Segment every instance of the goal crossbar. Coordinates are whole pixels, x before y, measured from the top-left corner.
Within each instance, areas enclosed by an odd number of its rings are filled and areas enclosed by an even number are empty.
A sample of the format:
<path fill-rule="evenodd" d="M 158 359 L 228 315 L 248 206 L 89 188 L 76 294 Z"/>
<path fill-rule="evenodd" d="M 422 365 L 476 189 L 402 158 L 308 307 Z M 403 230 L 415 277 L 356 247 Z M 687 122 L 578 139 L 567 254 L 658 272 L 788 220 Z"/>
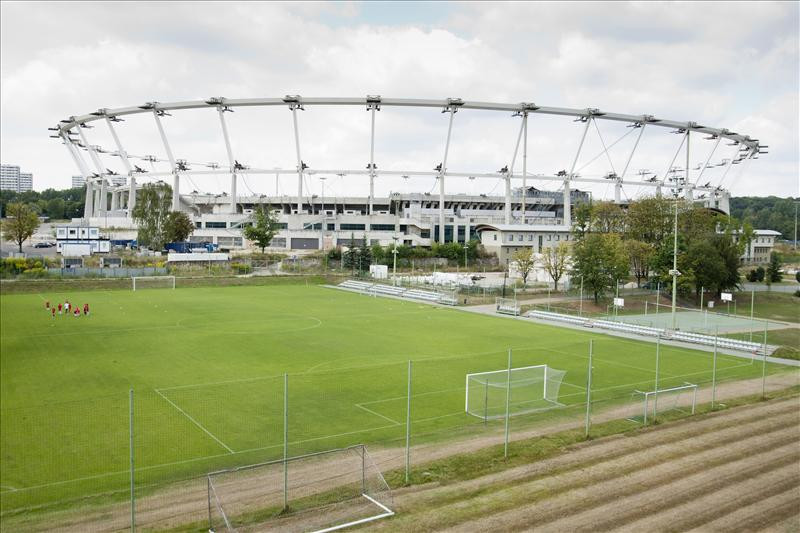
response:
<path fill-rule="evenodd" d="M 561 383 L 565 374 L 565 371 L 555 369 L 545 364 L 482 372 L 467 373 L 465 380 L 465 413 L 485 420 L 505 417 L 507 410 L 510 417 L 550 409 L 562 406 L 557 400 Z"/>
<path fill-rule="evenodd" d="M 142 286 L 142 281 L 163 281 L 167 282 L 167 286 L 172 289 L 175 289 L 176 284 L 176 280 L 175 276 L 132 276 L 132 290 L 135 291 L 137 290 L 137 281 L 142 287 L 151 285 L 146 283 Z"/>
<path fill-rule="evenodd" d="M 652 403 L 653 417 L 657 416 L 659 395 L 668 397 L 673 399 L 674 406 L 665 410 L 679 409 L 678 404 L 681 393 L 691 391 L 691 414 L 695 414 L 696 406 L 696 402 L 697 384 L 687 382 L 683 385 L 668 388 L 649 391 L 643 391 L 636 389 L 632 392 L 632 397 L 641 396 L 642 405 L 641 422 L 647 424 L 648 416 L 651 406 L 651 397 Z M 640 422 L 635 415 L 627 419 L 636 422 Z"/>

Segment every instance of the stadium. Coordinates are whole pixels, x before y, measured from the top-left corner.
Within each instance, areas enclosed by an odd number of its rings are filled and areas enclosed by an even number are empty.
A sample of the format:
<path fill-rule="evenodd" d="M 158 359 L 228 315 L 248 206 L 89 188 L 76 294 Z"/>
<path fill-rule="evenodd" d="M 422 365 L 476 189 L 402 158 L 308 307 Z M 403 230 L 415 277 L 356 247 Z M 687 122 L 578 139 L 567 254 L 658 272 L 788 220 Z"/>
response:
<path fill-rule="evenodd" d="M 344 243 L 354 237 L 386 245 L 396 237 L 411 246 L 428 246 L 432 243 L 468 242 L 480 224 L 530 225 L 546 235 L 567 234 L 572 222 L 572 204 L 587 200 L 589 193 L 575 189 L 578 185 L 612 187 L 616 204 L 628 203 L 628 192 L 660 193 L 676 175 L 676 160 L 691 167 L 680 190 L 687 199 L 699 198 L 707 207 L 729 214 L 729 192 L 721 186 L 736 164 L 741 171 L 766 150 L 757 140 L 725 129 L 643 115 L 620 114 L 592 108 L 571 109 L 522 104 L 475 102 L 454 98 L 439 100 L 404 99 L 369 96 L 362 98 L 310 98 L 290 96 L 268 99 L 230 99 L 218 97 L 202 101 L 148 104 L 116 109 L 105 109 L 65 119 L 50 130 L 61 140 L 87 183 L 84 219 L 75 221 L 90 226 L 132 227 L 131 213 L 136 201 L 136 190 L 145 180 L 166 179 L 174 190 L 172 210 L 189 212 L 196 226 L 195 241 L 208 240 L 233 248 L 244 247 L 240 229 L 256 206 L 267 205 L 279 216 L 281 230 L 272 247 L 280 249 L 321 249 Z M 361 161 L 351 161 L 348 168 L 313 168 L 307 163 L 309 150 L 303 149 L 299 113 L 332 107 L 346 110 L 353 119 L 365 108 L 369 114 L 369 143 Z M 439 138 L 426 141 L 441 144 L 443 153 L 435 168 L 427 169 L 421 161 L 409 168 L 396 161 L 380 169 L 375 159 L 376 132 L 381 126 L 377 111 L 408 115 L 418 110 L 443 113 L 447 118 Z M 228 128 L 228 113 L 253 113 L 260 108 L 289 110 L 296 163 L 293 168 L 260 168 L 239 157 L 232 147 L 236 132 Z M 513 131 L 506 155 L 495 155 L 499 167 L 456 170 L 458 163 L 449 158 L 454 127 L 458 134 L 457 113 L 501 117 Z M 174 150 L 164 124 L 196 109 L 205 111 L 204 128 L 218 127 L 226 161 L 191 161 Z M 540 116 L 556 119 L 560 124 L 578 123 L 562 142 L 576 144 L 573 160 L 550 162 L 562 170 L 545 170 L 542 154 L 532 146 L 532 162 L 528 158 L 528 117 L 534 124 Z M 124 146 L 125 121 L 150 119 L 160 156 Z M 431 192 L 393 192 L 376 197 L 375 184 L 390 178 L 411 179 L 435 180 Z M 192 184 L 227 175 L 230 185 L 222 194 L 183 193 L 187 179 Z M 324 195 L 324 180 L 346 180 L 363 185 L 366 195 Z M 275 194 L 254 194 L 246 179 L 275 180 Z M 89 128 L 108 128 L 110 146 L 95 144 Z M 293 177 L 296 195 L 279 194 L 282 177 Z M 491 183 L 495 190 L 501 181 L 505 194 L 491 196 L 480 183 Z M 643 153 L 652 171 L 632 166 Z M 114 177 L 128 176 L 128 185 L 113 185 Z M 535 189 L 534 184 L 557 185 L 557 191 Z M 696 157 L 689 149 L 693 140 L 703 159 Z M 589 153 L 589 137 L 597 146 L 597 153 Z M 606 135 L 619 134 L 616 138 L 603 137 L 599 124 L 604 124 Z M 451 179 L 459 194 L 447 194 Z M 646 142 L 656 147 L 656 154 L 646 152 Z M 239 183 L 245 184 L 249 192 L 242 194 Z M 612 153 L 617 159 L 617 170 L 611 160 Z M 312 189 L 308 180 L 319 180 Z"/>
<path fill-rule="evenodd" d="M 735 513 L 774 495 L 780 511 L 771 525 L 790 527 L 795 516 L 796 412 L 800 373 L 777 339 L 796 324 L 796 303 L 776 310 L 742 292 L 700 290 L 700 304 L 676 303 L 679 207 L 717 224 L 731 214 L 725 177 L 766 153 L 763 143 L 744 134 L 691 122 L 603 111 L 448 99 L 286 97 L 148 103 L 68 117 L 52 128 L 86 181 L 85 212 L 72 225 L 136 232 L 133 210 L 144 185 L 165 179 L 172 188 L 171 210 L 187 213 L 195 227 L 191 239 L 242 252 L 252 247 L 241 231 L 259 208 L 274 211 L 279 226 L 268 249 L 273 253 L 302 250 L 317 253 L 360 246 L 428 248 L 449 244 L 481 243 L 496 271 L 482 272 L 458 259 L 432 266 L 463 282 L 440 285 L 416 282 L 413 267 L 387 277 L 350 268 L 271 272 L 267 275 L 182 276 L 179 270 L 119 279 L 4 279 L 0 307 L 2 362 L 0 514 L 8 530 L 331 531 L 353 528 L 395 531 L 491 529 L 573 531 L 591 524 L 598 529 L 721 529 L 755 520 Z M 589 270 L 537 285 L 520 278 L 520 248 L 544 257 L 563 243 L 578 246 L 591 237 L 581 233 L 579 211 L 608 191 L 622 214 L 643 198 L 675 209 L 665 214 L 669 271 L 650 289 L 635 282 L 629 261 L 606 294 L 591 296 Z M 345 168 L 310 166 L 298 117 L 322 107 L 345 109 L 369 125 L 364 157 Z M 383 164 L 374 157 L 378 111 L 442 114 L 441 160 Z M 238 156 L 228 115 L 262 108 L 279 109 L 291 117 L 294 166 L 277 167 Z M 509 149 L 493 167 L 454 170 L 451 142 L 463 114 L 498 115 L 512 124 Z M 206 113 L 219 129 L 226 160 L 201 161 L 177 152 L 164 124 L 190 111 Z M 528 139 L 528 121 L 543 116 L 569 125 L 576 151 L 568 161 L 550 162 Z M 124 145 L 124 123 L 147 119 L 162 156 Z M 319 178 L 360 180 L 367 194 L 314 194 Z M 711 485 L 724 485 L 730 500 L 674 518 L 670 513 L 702 500 Z M 225 193 L 184 192 L 187 186 L 223 176 L 231 181 Z M 424 180 L 426 190 L 381 193 L 375 189 L 414 179 Z M 254 193 L 248 180 L 274 180 L 275 194 Z M 479 286 L 473 278 L 492 277 L 500 284 Z M 93 139 L 103 127 L 113 146 Z M 280 193 L 288 179 L 296 193 Z"/>

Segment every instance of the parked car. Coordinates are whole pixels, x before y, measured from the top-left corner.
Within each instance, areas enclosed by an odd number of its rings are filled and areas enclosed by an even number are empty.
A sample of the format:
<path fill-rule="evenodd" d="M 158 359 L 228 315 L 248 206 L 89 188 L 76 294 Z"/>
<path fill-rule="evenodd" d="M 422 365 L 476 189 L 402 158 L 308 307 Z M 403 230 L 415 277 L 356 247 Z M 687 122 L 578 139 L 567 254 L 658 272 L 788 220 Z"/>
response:
<path fill-rule="evenodd" d="M 50 244 L 46 242 L 37 242 L 36 244 L 35 242 L 34 248 L 49 248 L 50 246 Z"/>

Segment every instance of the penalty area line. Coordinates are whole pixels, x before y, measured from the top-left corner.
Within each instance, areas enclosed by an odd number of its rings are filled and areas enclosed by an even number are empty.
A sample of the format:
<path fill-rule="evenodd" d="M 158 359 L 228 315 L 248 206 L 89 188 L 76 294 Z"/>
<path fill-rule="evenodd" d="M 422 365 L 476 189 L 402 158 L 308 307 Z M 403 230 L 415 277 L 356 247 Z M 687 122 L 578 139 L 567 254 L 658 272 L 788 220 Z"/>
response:
<path fill-rule="evenodd" d="M 402 423 L 395 420 L 363 406 L 364 405 L 358 404 L 353 404 L 357 407 L 365 411 L 374 415 L 382 418 L 396 425 L 402 425 Z"/>
<path fill-rule="evenodd" d="M 196 420 L 177 405 L 169 399 L 157 389 L 154 389 L 156 393 L 188 419 L 216 442 L 224 448 L 231 454 L 235 453 L 233 449 L 232 449 L 223 442 Z"/>

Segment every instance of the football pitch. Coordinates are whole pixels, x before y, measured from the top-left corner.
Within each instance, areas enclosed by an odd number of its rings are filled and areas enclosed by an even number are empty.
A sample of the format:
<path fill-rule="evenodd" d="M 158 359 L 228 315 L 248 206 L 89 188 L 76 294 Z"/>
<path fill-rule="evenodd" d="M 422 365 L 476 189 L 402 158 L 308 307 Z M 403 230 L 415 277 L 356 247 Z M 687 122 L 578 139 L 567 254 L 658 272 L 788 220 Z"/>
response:
<path fill-rule="evenodd" d="M 297 284 L 293 285 L 3 295 L 0 305 L 2 336 L 0 340 L 0 485 L 3 513 L 103 494 L 124 495 L 129 482 L 131 406 L 129 390 L 133 390 L 133 445 L 137 487 L 148 487 L 226 467 L 282 458 L 285 408 L 290 456 L 359 443 L 380 446 L 402 446 L 405 438 L 409 359 L 412 363 L 411 425 L 414 441 L 443 439 L 467 431 L 481 431 L 485 422 L 465 413 L 465 375 L 505 369 L 511 348 L 514 367 L 545 365 L 565 372 L 557 401 L 567 407 L 585 403 L 589 339 L 593 339 L 593 400 L 626 402 L 635 390 L 653 390 L 655 374 L 655 344 L 434 306 Z M 711 382 L 711 353 L 662 345 L 660 355 L 659 388 Z M 721 354 L 717 360 L 718 381 L 761 377 L 761 362 Z M 66 300 L 92 309 L 90 317 L 50 316 L 44 305 Z M 768 373 L 782 370 L 778 365 L 767 365 Z"/>

